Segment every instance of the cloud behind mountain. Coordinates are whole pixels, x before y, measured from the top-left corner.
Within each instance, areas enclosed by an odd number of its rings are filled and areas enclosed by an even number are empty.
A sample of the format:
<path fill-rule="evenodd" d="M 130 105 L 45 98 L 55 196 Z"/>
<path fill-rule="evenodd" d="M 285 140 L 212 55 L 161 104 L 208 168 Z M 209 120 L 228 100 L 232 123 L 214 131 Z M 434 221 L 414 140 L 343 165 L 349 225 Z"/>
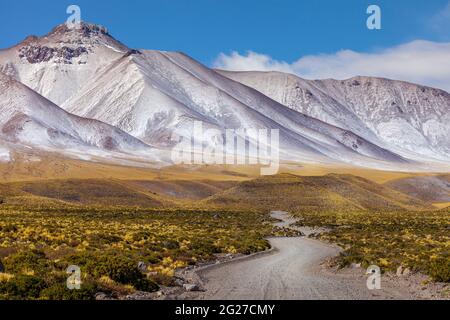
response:
<path fill-rule="evenodd" d="M 371 52 L 359 52 L 351 50 L 343 50 L 330 54 L 321 54 L 304 56 L 291 63 L 284 61 L 277 60 L 267 55 L 250 51 L 245 54 L 234 52 L 230 54 L 220 54 L 214 63 L 215 68 L 233 71 L 278 71 L 292 73 L 307 79 L 325 79 L 329 78 L 346 79 L 359 75 L 388 78 L 412 82 L 442 89 L 450 93 L 450 42 L 436 42 L 421 40 L 416 40 L 411 42 L 388 48 Z"/>

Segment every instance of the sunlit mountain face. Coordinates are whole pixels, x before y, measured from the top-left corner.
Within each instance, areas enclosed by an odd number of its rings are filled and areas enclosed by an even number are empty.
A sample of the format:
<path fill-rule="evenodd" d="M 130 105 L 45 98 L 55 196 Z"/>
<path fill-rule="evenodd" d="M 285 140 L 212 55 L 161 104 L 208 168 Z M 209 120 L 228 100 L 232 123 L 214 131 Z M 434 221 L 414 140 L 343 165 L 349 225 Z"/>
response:
<path fill-rule="evenodd" d="M 173 136 L 189 136 L 196 122 L 201 122 L 205 129 L 214 129 L 222 133 L 207 143 L 213 148 L 224 143 L 225 129 L 267 128 L 280 130 L 280 158 L 286 160 L 313 163 L 339 163 L 376 168 L 411 170 L 428 170 L 443 166 L 450 158 L 450 95 L 444 91 L 404 82 L 368 77 L 358 77 L 343 81 L 333 80 L 305 80 L 289 74 L 266 72 L 231 72 L 211 69 L 182 53 L 131 49 L 112 37 L 104 27 L 85 23 L 73 30 L 65 25 L 56 26 L 48 35 L 41 37 L 29 37 L 18 45 L 0 52 L 0 65 L 2 86 L 14 85 L 17 94 L 28 96 L 19 113 L 7 112 L 17 101 L 2 94 L 2 139 L 11 142 L 44 146 L 61 150 L 70 149 L 82 154 L 85 146 L 99 149 L 98 154 L 108 158 L 108 151 L 115 151 L 140 157 L 149 161 L 164 163 L 168 160 L 167 152 L 176 145 Z M 33 103 L 51 106 L 36 115 Z M 90 125 L 79 125 L 74 130 L 72 118 Z M 58 112 L 63 119 L 50 123 Z M 106 129 L 93 129 L 94 124 Z M 109 130 L 117 134 L 104 134 Z"/>

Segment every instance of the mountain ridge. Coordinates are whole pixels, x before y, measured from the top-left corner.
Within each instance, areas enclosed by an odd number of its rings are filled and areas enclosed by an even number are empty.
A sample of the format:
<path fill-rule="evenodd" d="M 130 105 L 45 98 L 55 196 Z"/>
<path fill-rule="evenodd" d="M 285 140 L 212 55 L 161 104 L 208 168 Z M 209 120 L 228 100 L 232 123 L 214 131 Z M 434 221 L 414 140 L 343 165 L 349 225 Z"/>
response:
<path fill-rule="evenodd" d="M 217 130 L 250 128 L 257 129 L 269 128 L 280 130 L 280 150 L 283 160 L 292 160 L 322 163 L 347 163 L 357 166 L 385 169 L 410 170 L 415 167 L 421 170 L 430 170 L 429 161 L 442 165 L 450 156 L 450 144 L 447 149 L 445 136 L 450 130 L 444 122 L 435 122 L 443 127 L 433 129 L 434 117 L 421 124 L 417 117 L 402 127 L 409 132 L 402 134 L 396 131 L 396 124 L 404 120 L 400 117 L 392 118 L 390 123 L 379 121 L 376 113 L 371 113 L 358 104 L 362 101 L 370 101 L 374 95 L 352 96 L 335 82 L 364 87 L 367 83 L 354 77 L 348 82 L 335 80 L 323 81 L 310 81 L 302 79 L 294 87 L 302 97 L 292 94 L 283 98 L 285 88 L 279 84 L 267 89 L 245 81 L 234 73 L 210 69 L 183 53 L 151 50 L 138 50 L 129 48 L 109 34 L 106 28 L 92 24 L 82 23 L 79 29 L 73 30 L 64 25 L 59 25 L 43 37 L 30 37 L 14 47 L 0 51 L 0 70 L 19 81 L 60 107 L 71 113 L 84 118 L 94 119 L 118 128 L 148 145 L 167 151 L 174 146 L 173 136 L 190 137 L 194 121 L 201 121 L 207 129 Z M 214 136 L 214 141 L 204 142 L 215 148 L 224 142 L 224 134 Z M 417 140 L 416 144 L 405 138 L 409 133 Z M 431 88 L 423 96 L 440 93 Z M 249 136 L 249 143 L 257 145 L 256 137 Z M 390 116 L 393 110 L 385 108 L 381 110 Z M 442 112 L 447 107 L 444 103 L 437 111 Z M 400 141 L 396 144 L 394 136 L 399 136 Z M 295 75 L 281 75 L 290 79 Z M 411 150 L 417 144 L 418 150 Z M 448 116 L 444 112 L 443 121 Z"/>
<path fill-rule="evenodd" d="M 0 72 L 0 139 L 15 144 L 20 143 L 29 146 L 70 152 L 71 149 L 75 149 L 77 153 L 83 153 L 100 156 L 104 153 L 110 155 L 114 153 L 144 154 L 150 151 L 150 147 L 139 140 L 114 127 L 96 120 L 83 118 L 69 113 L 54 104 L 23 84 Z"/>
<path fill-rule="evenodd" d="M 446 160 L 450 158 L 450 145 L 449 141 L 450 131 L 447 120 L 450 119 L 450 94 L 443 90 L 396 80 L 382 78 L 358 76 L 345 80 L 326 79 L 322 80 L 306 80 L 292 74 L 286 74 L 279 72 L 262 72 L 244 71 L 240 72 L 217 70 L 222 74 L 258 90 L 291 108 L 343 127 L 350 127 L 351 130 L 360 134 L 366 139 L 389 149 L 406 157 L 419 158 L 424 157 L 436 160 Z M 357 91 L 365 90 L 363 94 Z"/>
<path fill-rule="evenodd" d="M 292 212 L 307 210 L 337 210 L 377 210 L 388 209 L 403 210 L 401 209 L 418 210 L 430 208 L 428 204 L 402 193 L 361 177 L 347 174 L 330 174 L 322 176 L 300 176 L 284 173 L 269 177 L 263 177 L 247 181 L 241 182 L 236 186 L 218 193 L 203 200 L 206 205 L 221 207 L 243 207 L 248 206 L 270 211 L 281 210 Z"/>

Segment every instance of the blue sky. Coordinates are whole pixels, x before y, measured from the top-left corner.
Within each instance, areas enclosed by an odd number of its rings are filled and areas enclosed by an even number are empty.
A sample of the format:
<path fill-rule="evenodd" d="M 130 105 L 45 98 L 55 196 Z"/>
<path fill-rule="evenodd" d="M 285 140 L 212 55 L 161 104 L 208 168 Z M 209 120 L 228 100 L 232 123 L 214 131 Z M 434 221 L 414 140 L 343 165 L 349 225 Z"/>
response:
<path fill-rule="evenodd" d="M 132 47 L 183 51 L 207 64 L 211 64 L 220 52 L 228 53 L 234 50 L 240 52 L 252 51 L 265 53 L 276 59 L 291 62 L 304 55 L 322 53 L 329 53 L 344 49 L 363 51 L 392 46 L 417 39 L 424 39 L 436 41 L 450 41 L 450 32 L 438 31 L 433 26 L 433 19 L 447 4 L 449 0 L 391 0 L 385 1 L 345 0 L 341 1 L 313 0 L 309 1 L 291 0 L 143 0 L 111 1 L 59 0 L 22 1 L 0 0 L 0 48 L 8 47 L 20 41 L 30 34 L 43 35 L 55 25 L 64 21 L 67 16 L 65 10 L 68 5 L 76 4 L 81 7 L 83 20 L 105 25 L 115 37 Z M 382 10 L 382 31 L 369 31 L 366 27 L 366 9 L 369 4 L 378 4 Z"/>
<path fill-rule="evenodd" d="M 314 64 L 307 71 L 304 67 L 305 61 L 296 69 L 291 66 L 306 56 L 331 55 L 332 61 L 325 61 L 327 70 L 343 77 L 348 74 L 342 71 L 347 68 L 351 57 L 343 57 L 347 62 L 343 63 L 339 53 L 346 49 L 359 54 L 383 52 L 419 40 L 427 40 L 433 43 L 450 43 L 450 0 L 312 0 L 308 1 L 300 0 L 129 0 L 125 1 L 111 0 L 70 0 L 54 0 L 24 1 L 0 0 L 0 48 L 12 46 L 31 34 L 42 35 L 67 18 L 66 9 L 69 4 L 77 4 L 82 8 L 82 20 L 104 25 L 109 29 L 111 34 L 129 46 L 135 48 L 170 50 L 182 51 L 208 65 L 233 69 L 247 69 L 247 65 L 257 67 L 254 63 L 261 63 L 261 56 L 265 62 L 258 69 L 276 68 L 279 64 L 291 67 L 284 70 L 312 77 L 327 77 L 327 73 Z M 380 5 L 382 12 L 382 30 L 367 30 L 366 25 L 366 9 L 371 4 Z M 446 83 L 425 80 L 425 83 L 445 87 Z M 424 47 L 420 42 L 411 47 L 416 51 Z M 365 68 L 355 69 L 354 73 L 367 72 Z M 397 73 L 391 76 L 399 78 L 409 77 Z M 332 69 L 336 64 L 340 64 L 340 70 Z M 381 76 L 386 73 L 374 73 Z M 258 55 L 249 57 L 251 53 Z M 325 62 L 321 60 L 315 64 Z M 434 74 L 428 77 L 435 78 Z"/>

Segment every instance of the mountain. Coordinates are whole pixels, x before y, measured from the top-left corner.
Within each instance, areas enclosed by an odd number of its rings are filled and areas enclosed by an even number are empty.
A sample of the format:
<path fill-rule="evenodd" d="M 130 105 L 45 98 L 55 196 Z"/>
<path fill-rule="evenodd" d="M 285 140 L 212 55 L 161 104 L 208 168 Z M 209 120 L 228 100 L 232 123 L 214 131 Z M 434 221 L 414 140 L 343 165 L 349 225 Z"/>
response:
<path fill-rule="evenodd" d="M 95 25 L 82 23 L 80 29 L 70 29 L 64 24 L 57 26 L 48 34 L 42 37 L 30 36 L 14 47 L 0 51 L 0 71 L 13 77 L 59 106 L 74 94 L 83 86 L 85 82 L 97 73 L 99 69 L 110 64 L 125 53 L 128 49 L 122 44 L 109 36 L 106 28 Z"/>
<path fill-rule="evenodd" d="M 294 75 L 277 72 L 241 72 L 217 71 L 223 75 L 256 89 L 275 100 L 293 109 L 331 124 L 350 130 L 372 142 L 407 158 L 421 160 L 437 160 L 446 161 L 450 160 L 450 94 L 441 90 L 405 82 L 386 79 L 369 77 L 356 77 L 346 80 L 305 80 Z"/>
<path fill-rule="evenodd" d="M 181 53 L 137 50 L 127 48 L 109 35 L 105 28 L 84 23 L 80 29 L 70 30 L 62 24 L 45 37 L 27 39 L 24 43 L 0 53 L 0 61 L 5 71 L 70 112 L 82 117 L 96 119 L 117 127 L 149 144 L 164 148 L 171 148 L 176 143 L 170 139 L 174 133 L 186 137 L 191 135 L 194 121 L 201 121 L 207 129 L 216 129 L 222 132 L 226 129 L 267 128 L 280 130 L 281 148 L 286 159 L 294 158 L 309 161 L 320 161 L 349 162 L 382 166 L 379 162 L 406 162 L 403 158 L 368 141 L 350 131 L 342 129 L 288 108 L 256 91 L 219 74 Z M 224 141 L 221 133 L 212 144 L 216 146 Z M 250 143 L 256 144 L 254 136 Z M 67 84 L 62 88 L 62 82 Z"/>
<path fill-rule="evenodd" d="M 95 156 L 110 155 L 115 153 L 144 154 L 152 149 L 139 140 L 114 127 L 96 120 L 82 118 L 68 113 L 23 84 L 0 72 L 0 141 L 3 141 L 4 149 L 8 151 L 6 145 L 19 145 L 31 147 L 43 148 L 47 150 Z"/>
<path fill-rule="evenodd" d="M 351 175 L 330 174 L 323 176 L 298 176 L 290 174 L 280 174 L 275 176 L 258 178 L 250 181 L 245 181 L 234 187 L 212 196 L 204 201 L 206 205 L 211 205 L 221 207 L 241 207 L 258 208 L 268 210 L 281 210 L 293 212 L 297 210 L 346 210 L 413 209 L 424 209 L 429 207 L 426 203 L 384 186 L 363 178 Z"/>
<path fill-rule="evenodd" d="M 299 157 L 319 158 L 328 157 L 338 160 L 362 159 L 361 155 L 381 160 L 402 161 L 400 157 L 364 140 L 351 132 L 341 129 L 294 111 L 264 96 L 255 90 L 243 86 L 220 75 L 182 54 L 152 51 L 143 52 L 124 57 L 112 66 L 92 79 L 79 93 L 64 103 L 62 107 L 76 114 L 100 120 L 116 126 L 149 143 L 163 147 L 171 146 L 170 138 L 173 132 L 182 136 L 192 131 L 193 121 L 202 121 L 205 126 L 223 131 L 227 128 L 233 129 L 246 128 L 268 128 L 280 130 L 283 149 L 291 151 L 290 156 L 297 153 Z"/>
<path fill-rule="evenodd" d="M 435 142 L 418 140 L 417 150 L 413 152 L 407 148 L 406 135 L 401 134 L 402 149 L 388 138 L 397 120 L 389 118 L 390 127 L 378 119 L 378 112 L 364 111 L 365 105 L 347 106 L 331 85 L 324 82 L 323 89 L 306 81 L 293 87 L 311 86 L 300 95 L 312 101 L 309 108 L 304 106 L 303 100 L 290 99 L 284 100 L 275 93 L 287 87 L 281 83 L 269 83 L 270 90 L 248 83 L 234 75 L 210 69 L 182 53 L 131 49 L 112 37 L 104 27 L 86 23 L 82 23 L 79 29 L 70 29 L 62 24 L 43 37 L 30 37 L 14 47 L 0 51 L 0 70 L 22 83 L 70 113 L 86 119 L 94 119 L 119 129 L 147 145 L 169 152 L 177 142 L 174 137 L 191 138 L 195 121 L 201 121 L 204 130 L 215 129 L 214 136 L 203 145 L 213 147 L 222 146 L 226 129 L 278 129 L 280 134 L 280 156 L 282 160 L 316 163 L 346 164 L 383 169 L 428 170 L 428 165 L 421 165 L 429 159 L 447 159 L 447 142 L 443 140 L 449 126 L 442 122 L 442 127 L 430 129 L 431 122 L 425 119 L 423 123 L 417 124 Z M 249 146 L 256 146 L 258 142 L 255 132 L 247 131 Z M 436 109 L 436 113 L 445 111 L 445 105 Z M 161 155 L 154 149 L 152 155 L 157 158 Z M 226 152 L 235 152 L 234 148 L 227 146 Z M 244 153 L 245 149 L 238 147 L 237 152 Z M 359 99 L 364 99 L 364 94 L 360 93 Z M 197 134 L 193 140 L 200 140 Z M 431 91 L 438 95 L 440 91 Z"/>
<path fill-rule="evenodd" d="M 193 180 L 132 180 L 127 182 L 127 184 L 135 188 L 143 191 L 147 193 L 156 194 L 169 198 L 187 200 L 198 200 L 206 198 L 223 191 L 236 185 L 239 182 L 233 181 L 224 181 L 202 180 L 195 181 Z"/>
<path fill-rule="evenodd" d="M 385 186 L 411 196 L 412 197 L 428 202 L 450 202 L 450 175 L 444 175 L 422 176 L 405 178 L 393 180 L 386 183 Z"/>
<path fill-rule="evenodd" d="M 130 187 L 123 182 L 104 179 L 60 179 L 56 180 L 51 180 L 31 182 L 17 182 L 6 184 L 0 184 L 0 196 L 6 203 L 15 203 L 15 196 L 32 203 L 33 200 L 44 200 L 46 199 L 68 203 L 86 205 L 118 206 L 159 207 L 171 203 L 156 195 L 143 192 Z M 8 189 L 10 192 L 3 192 L 3 189 Z"/>

